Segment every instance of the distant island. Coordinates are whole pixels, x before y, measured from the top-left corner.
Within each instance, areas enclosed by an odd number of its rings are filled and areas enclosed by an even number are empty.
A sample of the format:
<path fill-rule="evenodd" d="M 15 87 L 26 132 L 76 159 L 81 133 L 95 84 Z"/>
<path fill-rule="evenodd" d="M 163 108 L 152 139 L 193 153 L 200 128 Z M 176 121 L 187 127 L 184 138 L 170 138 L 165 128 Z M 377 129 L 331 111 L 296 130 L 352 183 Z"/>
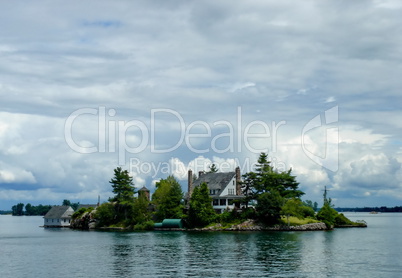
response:
<path fill-rule="evenodd" d="M 334 208 L 339 212 L 376 212 L 387 213 L 398 212 L 402 212 L 402 206 L 398 206 L 392 207 L 380 206 L 382 207 L 370 207 L 356 208 L 358 207 L 352 208 Z"/>

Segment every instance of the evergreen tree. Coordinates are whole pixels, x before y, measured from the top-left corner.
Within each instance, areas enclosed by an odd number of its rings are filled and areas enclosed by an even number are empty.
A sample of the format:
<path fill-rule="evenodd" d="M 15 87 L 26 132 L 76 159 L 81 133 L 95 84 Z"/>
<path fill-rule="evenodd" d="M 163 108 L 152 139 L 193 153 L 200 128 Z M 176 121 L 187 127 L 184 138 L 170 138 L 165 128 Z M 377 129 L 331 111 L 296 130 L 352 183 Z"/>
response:
<path fill-rule="evenodd" d="M 113 189 L 112 191 L 116 195 L 110 200 L 116 202 L 119 204 L 123 204 L 132 202 L 134 199 L 135 190 L 134 186 L 133 179 L 129 174 L 127 170 L 122 171 L 121 167 L 117 167 L 114 171 L 114 178 L 112 178 L 109 182 Z"/>
<path fill-rule="evenodd" d="M 218 172 L 218 169 L 215 164 L 212 164 L 209 168 L 209 172 L 211 173 L 215 173 Z"/>
<path fill-rule="evenodd" d="M 114 177 L 109 182 L 113 189 L 114 197 L 109 200 L 115 202 L 116 220 L 117 223 L 122 222 L 127 223 L 131 222 L 129 218 L 133 212 L 133 207 L 135 190 L 134 186 L 133 179 L 129 174 L 127 170 L 122 170 L 121 167 L 117 167 L 114 171 Z"/>
<path fill-rule="evenodd" d="M 258 159 L 258 163 L 254 172 L 250 172 L 243 175 L 242 189 L 246 197 L 245 200 L 247 203 L 252 200 L 257 201 L 256 209 L 257 211 L 257 215 L 261 221 L 268 223 L 274 223 L 279 221 L 282 207 L 288 199 L 296 198 L 300 198 L 304 193 L 297 188 L 299 184 L 296 180 L 296 177 L 291 174 L 291 169 L 284 172 L 280 172 L 276 170 L 271 166 L 266 153 L 261 153 Z"/>
<path fill-rule="evenodd" d="M 188 219 L 190 226 L 197 227 L 203 227 L 215 221 L 216 217 L 216 213 L 213 208 L 212 204 L 212 200 L 209 194 L 208 188 L 206 183 L 203 183 L 199 186 L 194 188 L 192 195 L 190 199 L 190 205 L 189 210 Z"/>

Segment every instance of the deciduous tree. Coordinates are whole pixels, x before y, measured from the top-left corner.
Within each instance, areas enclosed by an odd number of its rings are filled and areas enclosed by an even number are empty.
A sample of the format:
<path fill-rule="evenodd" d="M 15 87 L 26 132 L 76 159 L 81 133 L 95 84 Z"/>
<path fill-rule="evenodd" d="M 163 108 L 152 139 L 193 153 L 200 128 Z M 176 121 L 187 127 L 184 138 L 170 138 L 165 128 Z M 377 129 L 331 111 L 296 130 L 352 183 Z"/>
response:
<path fill-rule="evenodd" d="M 181 186 L 178 182 L 173 176 L 170 176 L 165 179 L 161 179 L 160 181 L 156 183 L 156 189 L 152 197 L 152 202 L 156 207 L 156 211 L 155 215 L 158 221 L 162 221 L 167 218 L 183 218 L 183 203 L 182 205 L 183 194 Z"/>

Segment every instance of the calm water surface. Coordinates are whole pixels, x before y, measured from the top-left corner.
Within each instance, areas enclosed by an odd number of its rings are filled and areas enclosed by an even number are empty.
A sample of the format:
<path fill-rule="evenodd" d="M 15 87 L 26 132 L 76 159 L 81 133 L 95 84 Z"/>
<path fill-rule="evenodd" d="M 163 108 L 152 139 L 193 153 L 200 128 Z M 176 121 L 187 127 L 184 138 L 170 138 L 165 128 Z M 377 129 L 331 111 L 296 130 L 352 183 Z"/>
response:
<path fill-rule="evenodd" d="M 120 232 L 74 231 L 67 229 L 46 229 L 38 227 L 43 224 L 43 217 L 22 217 L 0 216 L 0 277 L 183 277 L 402 277 L 402 213 L 376 215 L 348 213 L 348 217 L 353 220 L 362 219 L 368 223 L 368 228 L 339 229 L 332 231 L 298 232 L 134 232 L 126 233 Z"/>

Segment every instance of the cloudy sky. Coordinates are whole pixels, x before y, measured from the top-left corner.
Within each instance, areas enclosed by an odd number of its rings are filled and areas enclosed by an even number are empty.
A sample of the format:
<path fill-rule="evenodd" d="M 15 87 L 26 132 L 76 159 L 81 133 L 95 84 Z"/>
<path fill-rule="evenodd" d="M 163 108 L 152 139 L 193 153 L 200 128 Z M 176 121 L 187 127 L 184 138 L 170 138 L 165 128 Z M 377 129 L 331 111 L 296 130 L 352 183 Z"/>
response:
<path fill-rule="evenodd" d="M 189 168 L 196 172 L 214 163 L 224 172 L 240 166 L 243 173 L 251 170 L 260 152 L 268 152 L 273 165 L 279 170 L 292 169 L 308 199 L 321 202 L 324 185 L 328 188 L 336 206 L 402 206 L 402 62 L 402 3 L 396 0 L 346 1 L 264 1 L 74 1 L 67 4 L 61 1 L 0 1 L 0 174 L 0 209 L 9 209 L 18 202 L 37 204 L 61 204 L 63 199 L 85 203 L 95 203 L 99 194 L 103 202 L 112 195 L 109 183 L 114 168 L 120 165 L 131 172 L 137 187 L 147 186 L 152 191 L 157 180 L 173 173 L 178 178 L 186 191 L 186 173 Z"/>

